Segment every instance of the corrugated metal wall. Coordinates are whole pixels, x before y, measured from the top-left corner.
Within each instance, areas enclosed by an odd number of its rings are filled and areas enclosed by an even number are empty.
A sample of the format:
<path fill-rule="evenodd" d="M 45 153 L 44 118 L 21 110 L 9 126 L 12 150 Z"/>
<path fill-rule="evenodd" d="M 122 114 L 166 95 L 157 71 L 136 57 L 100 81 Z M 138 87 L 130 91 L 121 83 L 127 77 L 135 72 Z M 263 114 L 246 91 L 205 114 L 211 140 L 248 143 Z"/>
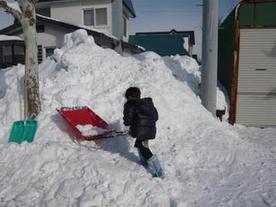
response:
<path fill-rule="evenodd" d="M 232 76 L 233 70 L 232 72 L 234 61 L 233 53 L 234 47 L 234 32 L 235 10 L 233 10 L 219 27 L 218 48 L 218 79 L 220 83 L 224 86 L 227 91 L 228 95 L 231 95 L 231 84 Z"/>
<path fill-rule="evenodd" d="M 251 94 L 253 95 L 247 94 L 238 94 L 237 99 L 238 99 L 237 114 L 237 123 L 243 124 L 249 126 L 263 127 L 270 126 L 276 126 L 276 120 L 275 122 L 276 112 L 276 96 L 270 96 L 258 94 Z"/>
<path fill-rule="evenodd" d="M 276 29 L 260 28 L 253 29 L 240 29 L 240 46 L 239 69 L 237 104 L 237 123 L 239 123 L 251 126 L 276 126 Z"/>

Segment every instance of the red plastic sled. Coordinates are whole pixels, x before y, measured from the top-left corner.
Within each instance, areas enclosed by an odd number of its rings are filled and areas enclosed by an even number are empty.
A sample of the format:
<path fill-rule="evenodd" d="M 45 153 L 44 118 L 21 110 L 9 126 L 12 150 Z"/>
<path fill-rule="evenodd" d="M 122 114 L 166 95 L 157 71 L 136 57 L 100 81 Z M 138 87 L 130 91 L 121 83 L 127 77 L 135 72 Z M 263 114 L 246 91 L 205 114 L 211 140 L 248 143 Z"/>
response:
<path fill-rule="evenodd" d="M 114 136 L 114 132 L 112 129 L 108 129 L 109 125 L 94 112 L 89 108 L 87 106 L 84 106 L 80 107 L 63 107 L 59 109 L 57 109 L 58 112 L 63 118 L 66 122 L 67 123 L 69 132 L 72 133 L 75 138 L 80 141 L 83 140 L 93 140 L 105 138 L 109 138 Z M 88 125 L 88 124 L 92 125 L 92 126 L 104 129 L 107 131 L 103 133 L 98 135 L 88 136 L 83 135 L 79 129 L 78 130 L 77 125 Z"/>

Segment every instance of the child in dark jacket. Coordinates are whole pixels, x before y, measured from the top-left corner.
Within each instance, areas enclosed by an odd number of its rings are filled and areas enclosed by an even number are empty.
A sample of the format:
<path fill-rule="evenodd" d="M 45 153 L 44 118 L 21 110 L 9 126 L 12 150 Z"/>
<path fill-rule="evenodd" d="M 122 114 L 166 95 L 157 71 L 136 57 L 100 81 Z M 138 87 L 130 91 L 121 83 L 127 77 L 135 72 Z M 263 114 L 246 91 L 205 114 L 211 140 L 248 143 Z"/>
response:
<path fill-rule="evenodd" d="M 156 131 L 156 122 L 158 119 L 158 113 L 155 107 L 151 98 L 140 98 L 141 94 L 140 89 L 136 87 L 129 87 L 125 93 L 125 97 L 127 101 L 124 106 L 124 115 L 123 119 L 126 126 L 130 126 L 130 130 L 129 132 L 132 137 L 136 138 L 135 144 L 134 146 L 138 149 L 138 153 L 142 163 L 148 166 L 148 168 L 153 175 L 154 176 L 163 176 L 163 171 L 161 167 L 158 159 L 156 155 L 153 155 L 148 145 L 148 139 L 155 139 Z"/>

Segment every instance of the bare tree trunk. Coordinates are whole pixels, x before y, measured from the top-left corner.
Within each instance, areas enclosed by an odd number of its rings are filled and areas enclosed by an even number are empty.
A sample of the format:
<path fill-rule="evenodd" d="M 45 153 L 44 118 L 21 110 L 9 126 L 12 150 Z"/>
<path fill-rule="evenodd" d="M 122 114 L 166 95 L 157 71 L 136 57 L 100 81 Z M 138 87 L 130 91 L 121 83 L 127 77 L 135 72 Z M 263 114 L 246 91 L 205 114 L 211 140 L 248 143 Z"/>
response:
<path fill-rule="evenodd" d="M 21 23 L 22 27 L 25 44 L 25 66 L 24 89 L 24 119 L 31 118 L 35 118 L 39 113 L 41 109 L 40 97 L 39 96 L 39 80 L 38 73 L 37 50 L 36 27 L 35 0 L 20 0 L 18 1 L 21 7 L 22 12 L 8 5 L 7 0 L 0 0 L 0 7 L 2 7 L 8 12 L 12 14 Z"/>
<path fill-rule="evenodd" d="M 24 114 L 25 118 L 35 118 L 39 113 L 41 109 L 39 94 L 39 80 L 38 73 L 37 50 L 36 26 L 35 0 L 24 0 L 22 6 L 23 14 L 22 25 L 25 43 L 25 68 L 24 89 L 25 93 L 24 95 L 25 109 Z"/>

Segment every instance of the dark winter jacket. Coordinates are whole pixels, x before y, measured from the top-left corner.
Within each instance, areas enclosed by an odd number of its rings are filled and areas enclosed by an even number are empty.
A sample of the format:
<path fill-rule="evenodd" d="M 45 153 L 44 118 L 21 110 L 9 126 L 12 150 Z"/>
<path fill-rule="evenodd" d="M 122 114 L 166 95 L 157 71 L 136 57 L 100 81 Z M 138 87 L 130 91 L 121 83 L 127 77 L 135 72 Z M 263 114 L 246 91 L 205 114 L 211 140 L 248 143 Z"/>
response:
<path fill-rule="evenodd" d="M 155 107 L 151 98 L 145 98 L 141 99 L 137 99 L 129 100 L 125 103 L 124 108 L 124 115 L 123 119 L 126 126 L 130 126 L 130 135 L 141 140 L 152 139 L 154 139 L 156 134 L 156 124 L 155 124 L 158 119 L 158 113 Z"/>

